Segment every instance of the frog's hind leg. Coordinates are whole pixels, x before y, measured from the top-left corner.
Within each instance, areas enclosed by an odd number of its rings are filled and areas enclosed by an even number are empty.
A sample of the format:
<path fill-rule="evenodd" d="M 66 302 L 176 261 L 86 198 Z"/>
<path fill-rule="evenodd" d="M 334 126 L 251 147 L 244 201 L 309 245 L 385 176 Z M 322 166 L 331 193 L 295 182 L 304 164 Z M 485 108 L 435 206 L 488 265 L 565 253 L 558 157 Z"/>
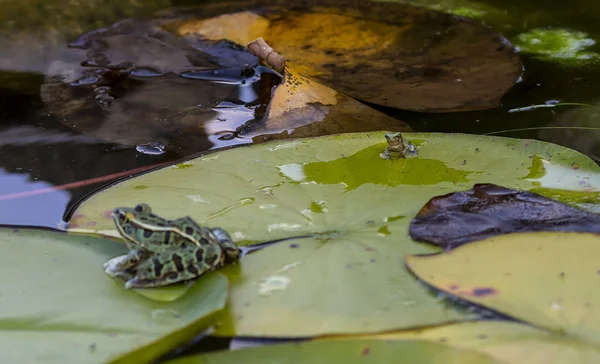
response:
<path fill-rule="evenodd" d="M 147 288 L 164 286 L 194 279 L 205 273 L 213 270 L 223 265 L 224 259 L 224 253 L 220 246 L 216 245 L 206 245 L 201 247 L 195 246 L 189 246 L 181 249 L 162 252 L 143 262 L 138 267 L 136 276 L 126 282 L 125 289 L 138 288 Z"/>
<path fill-rule="evenodd" d="M 147 252 L 143 250 L 134 249 L 127 254 L 113 258 L 104 263 L 103 268 L 105 269 L 105 273 L 112 277 L 124 277 L 127 270 L 134 267 L 141 261 L 146 258 Z"/>

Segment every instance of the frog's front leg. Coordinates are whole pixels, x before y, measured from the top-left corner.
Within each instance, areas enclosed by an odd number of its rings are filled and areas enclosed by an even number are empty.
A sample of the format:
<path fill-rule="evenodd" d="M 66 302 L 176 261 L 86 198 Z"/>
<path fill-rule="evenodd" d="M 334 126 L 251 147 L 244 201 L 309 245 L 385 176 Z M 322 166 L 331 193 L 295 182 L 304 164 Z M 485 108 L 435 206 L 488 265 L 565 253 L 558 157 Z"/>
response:
<path fill-rule="evenodd" d="M 226 257 L 227 263 L 237 261 L 241 255 L 241 251 L 239 247 L 235 244 L 229 234 L 224 230 L 220 228 L 213 228 L 212 231 L 213 236 L 217 239 L 218 242 L 224 250 Z"/>
<path fill-rule="evenodd" d="M 138 288 L 147 288 L 163 286 L 194 279 L 207 272 L 211 271 L 224 265 L 225 254 L 221 246 L 214 244 L 207 244 L 199 247 L 194 245 L 185 247 L 180 249 L 167 251 L 157 254 L 151 258 L 144 261 L 137 267 L 136 276 L 126 282 L 125 289 Z"/>
<path fill-rule="evenodd" d="M 115 257 L 111 259 L 104 263 L 103 268 L 105 269 L 105 273 L 112 277 L 119 277 L 124 275 L 127 270 L 134 267 L 138 264 L 148 256 L 148 251 L 141 249 L 133 249 L 127 254 Z"/>

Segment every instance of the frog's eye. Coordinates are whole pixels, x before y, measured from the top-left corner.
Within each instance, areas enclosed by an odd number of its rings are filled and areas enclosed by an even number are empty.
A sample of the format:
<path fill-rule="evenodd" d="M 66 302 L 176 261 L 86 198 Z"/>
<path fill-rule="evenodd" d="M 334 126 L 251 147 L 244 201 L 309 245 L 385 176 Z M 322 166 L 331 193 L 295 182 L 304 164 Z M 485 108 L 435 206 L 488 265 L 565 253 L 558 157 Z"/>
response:
<path fill-rule="evenodd" d="M 121 222 L 121 223 L 125 221 L 127 217 L 127 215 L 123 210 L 119 209 L 115 209 L 112 213 L 112 218 Z"/>
<path fill-rule="evenodd" d="M 143 204 L 138 204 L 138 205 L 134 207 L 134 211 L 138 212 L 139 213 L 143 213 L 141 212 L 147 213 L 151 212 L 151 209 L 149 205 L 142 203 Z"/>

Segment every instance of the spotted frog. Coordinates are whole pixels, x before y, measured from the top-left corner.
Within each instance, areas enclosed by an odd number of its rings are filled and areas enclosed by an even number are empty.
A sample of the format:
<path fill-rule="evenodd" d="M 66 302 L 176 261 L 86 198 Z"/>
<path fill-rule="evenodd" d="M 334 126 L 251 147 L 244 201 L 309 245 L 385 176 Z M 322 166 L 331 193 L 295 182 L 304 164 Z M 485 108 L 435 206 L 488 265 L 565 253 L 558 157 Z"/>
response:
<path fill-rule="evenodd" d="M 180 218 L 173 220 L 169 220 L 156 215 L 147 204 L 139 204 L 133 208 L 121 207 L 113 210 L 112 217 L 118 231 L 125 240 L 130 253 L 111 259 L 104 264 L 105 272 L 112 277 L 118 277 L 126 280 L 125 288 L 142 288 L 162 286 L 193 279 L 203 274 L 238 260 L 241 251 L 232 240 L 227 232 L 219 228 L 202 227 L 189 217 Z"/>

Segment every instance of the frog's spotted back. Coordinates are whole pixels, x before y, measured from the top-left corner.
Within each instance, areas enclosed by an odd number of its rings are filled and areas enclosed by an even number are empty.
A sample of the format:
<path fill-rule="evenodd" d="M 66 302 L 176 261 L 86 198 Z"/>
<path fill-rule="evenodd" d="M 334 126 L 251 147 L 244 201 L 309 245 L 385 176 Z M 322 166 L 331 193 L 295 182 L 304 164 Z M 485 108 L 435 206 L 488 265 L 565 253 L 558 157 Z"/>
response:
<path fill-rule="evenodd" d="M 227 232 L 219 228 L 202 227 L 188 216 L 174 220 L 169 220 L 155 215 L 147 204 L 139 204 L 133 208 L 121 207 L 114 210 L 112 216 L 119 233 L 126 239 L 130 250 L 129 254 L 111 259 L 105 265 L 105 272 L 114 277 L 119 277 L 127 280 L 126 288 L 143 287 L 156 287 L 196 278 L 202 274 L 238 260 L 241 252 Z"/>

